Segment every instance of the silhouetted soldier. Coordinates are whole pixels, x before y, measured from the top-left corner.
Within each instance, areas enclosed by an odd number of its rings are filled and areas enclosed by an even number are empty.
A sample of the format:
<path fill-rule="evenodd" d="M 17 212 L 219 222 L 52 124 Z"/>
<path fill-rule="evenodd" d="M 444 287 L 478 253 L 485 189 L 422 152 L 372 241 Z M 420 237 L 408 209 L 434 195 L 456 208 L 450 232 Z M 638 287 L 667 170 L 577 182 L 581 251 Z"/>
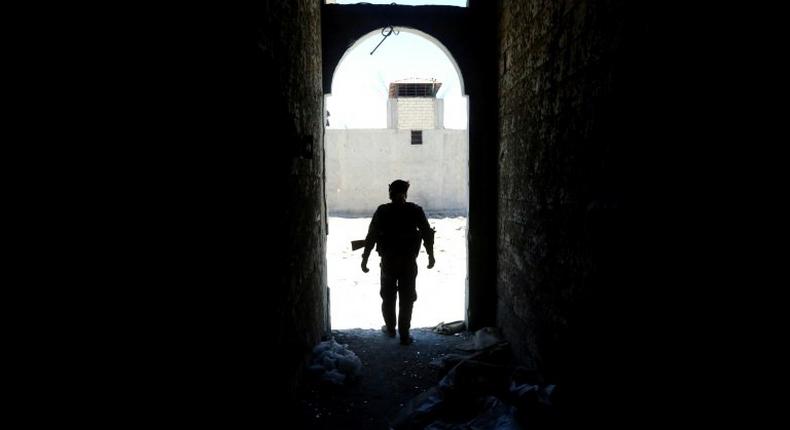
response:
<path fill-rule="evenodd" d="M 434 266 L 433 244 L 434 234 L 422 208 L 415 204 L 406 202 L 409 183 L 402 180 L 395 180 L 389 186 L 389 195 L 392 202 L 379 206 L 373 216 L 366 239 L 361 266 L 363 272 L 368 273 L 367 261 L 374 244 L 381 258 L 381 281 L 382 313 L 386 325 L 381 329 L 391 337 L 395 337 L 395 307 L 396 295 L 399 296 L 398 328 L 401 344 L 408 345 L 414 341 L 409 334 L 413 303 L 417 299 L 416 288 L 417 265 L 416 261 L 422 240 L 429 259 L 428 270 Z"/>

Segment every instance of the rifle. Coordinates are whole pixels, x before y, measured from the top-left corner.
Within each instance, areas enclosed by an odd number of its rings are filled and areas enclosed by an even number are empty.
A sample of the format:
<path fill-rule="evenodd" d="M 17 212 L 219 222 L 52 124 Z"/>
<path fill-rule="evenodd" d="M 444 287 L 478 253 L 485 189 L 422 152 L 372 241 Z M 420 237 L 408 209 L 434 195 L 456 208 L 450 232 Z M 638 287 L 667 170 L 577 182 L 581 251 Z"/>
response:
<path fill-rule="evenodd" d="M 351 241 L 351 243 L 352 251 L 360 248 L 364 248 L 366 245 L 366 240 L 362 239 L 364 240 L 355 240 Z"/>

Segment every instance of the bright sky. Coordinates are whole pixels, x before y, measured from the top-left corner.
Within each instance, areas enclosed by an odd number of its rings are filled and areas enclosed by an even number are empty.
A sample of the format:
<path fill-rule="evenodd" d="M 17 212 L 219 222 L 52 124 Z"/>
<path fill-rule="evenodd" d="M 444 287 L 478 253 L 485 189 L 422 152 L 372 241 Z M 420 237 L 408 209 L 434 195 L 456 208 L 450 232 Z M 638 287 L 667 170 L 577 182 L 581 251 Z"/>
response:
<path fill-rule="evenodd" d="M 339 64 L 333 78 L 331 97 L 327 97 L 327 109 L 329 113 L 329 128 L 387 128 L 387 104 L 389 84 L 398 80 L 409 78 L 435 79 L 443 84 L 436 97 L 444 99 L 444 127 L 451 129 L 467 129 L 467 99 L 462 95 L 459 75 L 446 53 L 433 42 L 407 29 L 395 27 L 399 34 L 392 33 L 370 56 L 370 53 L 383 38 L 381 32 L 377 31 L 361 39 L 357 45 L 349 50 Z M 408 4 L 424 3 L 415 1 Z"/>

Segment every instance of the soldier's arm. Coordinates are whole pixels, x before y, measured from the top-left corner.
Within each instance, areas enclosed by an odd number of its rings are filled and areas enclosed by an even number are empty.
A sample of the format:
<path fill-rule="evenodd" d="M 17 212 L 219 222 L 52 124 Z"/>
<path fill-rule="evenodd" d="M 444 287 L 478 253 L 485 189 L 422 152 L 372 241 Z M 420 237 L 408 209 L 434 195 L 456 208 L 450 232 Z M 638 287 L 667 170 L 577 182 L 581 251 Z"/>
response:
<path fill-rule="evenodd" d="M 372 218 L 365 241 L 365 248 L 363 252 L 363 259 L 367 260 L 378 239 L 379 233 L 380 212 L 378 208 Z"/>
<path fill-rule="evenodd" d="M 378 223 L 379 213 L 378 208 L 370 222 L 368 233 L 365 240 L 365 248 L 363 252 L 361 265 L 361 269 L 364 273 L 368 273 L 367 262 L 372 249 L 374 247 L 378 237 Z"/>
<path fill-rule="evenodd" d="M 428 268 L 432 268 L 435 262 L 433 249 L 434 243 L 434 237 L 435 231 L 431 228 L 426 216 L 422 208 L 419 208 L 418 219 L 418 228 L 422 236 L 425 249 L 429 257 L 429 263 Z"/>

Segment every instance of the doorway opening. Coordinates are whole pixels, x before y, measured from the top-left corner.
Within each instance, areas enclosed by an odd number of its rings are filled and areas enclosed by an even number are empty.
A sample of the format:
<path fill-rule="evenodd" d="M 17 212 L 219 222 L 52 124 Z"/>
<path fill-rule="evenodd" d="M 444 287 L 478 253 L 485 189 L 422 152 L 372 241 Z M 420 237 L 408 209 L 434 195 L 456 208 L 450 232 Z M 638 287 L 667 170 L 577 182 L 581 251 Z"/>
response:
<path fill-rule="evenodd" d="M 379 255 L 372 251 L 368 264 L 369 272 L 364 274 L 360 267 L 362 250 L 352 251 L 350 241 L 364 239 L 373 213 L 380 204 L 388 203 L 388 184 L 397 178 L 410 181 L 408 201 L 421 205 L 436 232 L 434 250 L 436 266 L 427 270 L 428 259 L 423 247 L 418 257 L 417 296 L 412 317 L 412 328 L 432 327 L 442 322 L 466 320 L 468 179 L 469 152 L 468 141 L 468 102 L 459 68 L 445 47 L 433 37 L 414 29 L 394 27 L 386 38 L 381 30 L 366 34 L 344 53 L 332 77 L 332 92 L 325 97 L 326 198 L 329 227 L 327 242 L 327 265 L 331 329 L 378 328 L 383 324 L 379 291 Z"/>

